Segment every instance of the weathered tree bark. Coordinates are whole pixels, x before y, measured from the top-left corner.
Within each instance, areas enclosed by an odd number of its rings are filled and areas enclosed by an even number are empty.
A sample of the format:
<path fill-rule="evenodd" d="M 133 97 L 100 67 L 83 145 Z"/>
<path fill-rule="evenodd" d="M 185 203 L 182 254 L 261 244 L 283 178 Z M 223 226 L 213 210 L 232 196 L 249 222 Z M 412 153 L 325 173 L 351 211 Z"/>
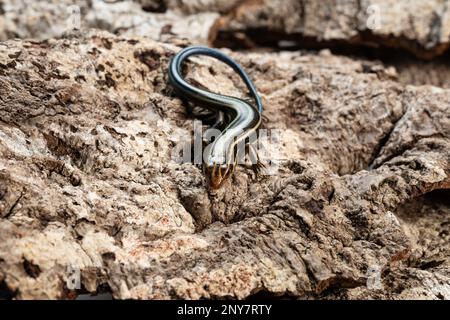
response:
<path fill-rule="evenodd" d="M 248 0 L 244 1 L 236 0 L 122 0 L 116 1 L 92 0 L 4 0 L 0 2 L 0 40 L 19 38 L 47 39 L 60 37 L 76 28 L 83 32 L 90 28 L 103 29 L 115 34 L 130 36 L 143 36 L 160 41 L 171 39 L 187 38 L 193 43 L 239 48 L 270 47 L 290 49 L 312 49 L 329 48 L 340 54 L 363 56 L 382 60 L 386 65 L 395 67 L 398 72 L 398 79 L 404 83 L 418 85 L 428 84 L 450 88 L 450 67 L 448 63 L 450 34 L 450 6 L 448 0 L 423 1 L 419 0 L 352 0 L 348 1 L 334 0 L 318 2 L 314 0 Z M 423 57 L 428 59 L 442 55 L 442 61 L 422 62 Z M 419 58 L 405 58 L 405 52 Z"/>
<path fill-rule="evenodd" d="M 450 206 L 448 192 L 441 191 L 410 201 L 396 210 L 396 214 L 410 240 L 411 246 L 411 253 L 408 261 L 399 267 L 384 270 L 381 285 L 376 286 L 377 276 L 372 275 L 372 289 L 364 286 L 348 289 L 336 290 L 325 296 L 329 299 L 415 299 L 444 299 L 448 296 L 441 292 L 448 291 L 450 274 L 448 265 L 449 249 L 449 220 Z"/>
<path fill-rule="evenodd" d="M 167 67 L 170 58 L 185 41 L 159 42 L 141 38 L 114 36 L 105 32 L 93 32 L 88 35 L 40 42 L 18 40 L 0 44 L 0 281 L 15 298 L 66 298 L 75 294 L 66 286 L 71 274 L 67 267 L 80 270 L 82 287 L 89 292 L 108 290 L 117 298 L 245 298 L 259 292 L 297 297 L 368 296 L 449 298 L 449 262 L 444 250 L 435 258 L 420 254 L 426 247 L 415 233 L 422 229 L 411 224 L 408 205 L 430 192 L 450 188 L 450 91 L 433 87 L 404 86 L 395 81 L 393 72 L 374 63 L 333 56 L 325 51 L 318 55 L 303 55 L 299 53 L 229 53 L 242 64 L 256 83 L 264 102 L 267 128 L 282 130 L 279 147 L 280 163 L 276 174 L 254 179 L 248 169 L 240 167 L 229 183 L 216 193 L 208 190 L 200 168 L 192 164 L 177 164 L 171 161 L 171 151 L 180 139 L 192 130 L 193 121 L 167 82 Z M 193 59 L 187 70 L 190 79 L 212 91 L 241 96 L 246 90 L 229 68 L 208 59 Z M 373 270 L 382 270 L 380 280 L 384 288 L 374 292 L 366 288 Z M 448 205 L 435 206 L 427 202 L 421 208 L 448 219 Z M 438 258 L 428 278 L 421 266 Z M 447 234 L 442 244 L 448 249 L 448 223 L 438 227 Z M 426 290 L 430 280 L 440 282 L 442 287 Z M 417 277 L 402 280 L 404 273 Z M 401 281 L 408 281 L 403 293 Z"/>
<path fill-rule="evenodd" d="M 80 10 L 80 28 L 100 28 L 115 33 L 147 36 L 156 39 L 168 34 L 182 35 L 199 42 L 206 42 L 209 34 L 209 41 L 220 44 L 251 46 L 256 44 L 265 46 L 278 45 L 280 41 L 287 40 L 302 47 L 362 46 L 403 49 L 423 58 L 431 58 L 441 55 L 450 48 L 450 2 L 446 0 L 328 0 L 324 3 L 313 0 L 225 0 L 194 0 L 190 1 L 170 0 L 126 0 L 120 1 L 88 0 L 37 0 L 3 0 L 0 5 L 0 39 L 19 37 L 45 39 L 59 36 L 72 27 L 74 13 L 72 6 L 78 6 Z"/>
<path fill-rule="evenodd" d="M 84 31 L 90 28 L 96 28 L 106 30 L 116 34 L 145 36 L 157 40 L 169 38 L 174 36 L 187 38 L 198 43 L 206 43 L 210 29 L 220 15 L 216 12 L 198 12 L 186 13 L 178 9 L 173 5 L 169 6 L 165 1 L 131 0 L 116 1 L 94 0 L 3 0 L 0 4 L 0 40 L 15 38 L 30 38 L 42 40 L 52 38 L 59 37 L 76 29 Z"/>
<path fill-rule="evenodd" d="M 216 24 L 215 31 L 211 35 L 211 41 L 220 42 L 232 38 L 232 44 L 239 43 L 250 46 L 254 43 L 261 45 L 270 45 L 277 44 L 283 40 L 289 40 L 294 45 L 317 47 L 348 46 L 361 46 L 403 49 L 423 58 L 432 58 L 440 55 L 447 51 L 450 46 L 450 2 L 446 0 L 434 0 L 430 1 L 412 0 L 329 0 L 324 3 L 312 0 L 262 0 L 258 1 L 251 0 L 240 2 L 228 15 L 224 15 Z"/>
<path fill-rule="evenodd" d="M 396 59 L 391 63 L 387 63 L 394 66 L 398 74 L 398 81 L 406 84 L 419 85 L 429 84 L 443 88 L 450 88 L 450 65 L 447 61 L 448 58 L 444 58 L 434 61 L 421 62 L 410 59 Z"/>

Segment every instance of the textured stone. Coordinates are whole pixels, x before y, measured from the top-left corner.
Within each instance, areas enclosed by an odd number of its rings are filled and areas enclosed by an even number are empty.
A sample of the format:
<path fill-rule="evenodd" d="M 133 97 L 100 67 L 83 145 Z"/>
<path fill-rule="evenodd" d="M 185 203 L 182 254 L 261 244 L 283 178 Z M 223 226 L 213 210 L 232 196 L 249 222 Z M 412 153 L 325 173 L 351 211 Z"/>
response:
<path fill-rule="evenodd" d="M 12 38 L 25 38 L 44 39 L 60 37 L 75 30 L 85 32 L 90 28 L 96 28 L 106 30 L 118 34 L 123 34 L 144 36 L 157 40 L 161 38 L 169 38 L 174 36 L 185 37 L 200 43 L 205 43 L 209 33 L 210 28 L 219 16 L 218 12 L 202 12 L 189 14 L 174 8 L 167 8 L 167 4 L 162 1 L 127 1 L 77 0 L 5 0 L 1 2 L 4 13 L 0 15 L 0 41 Z"/>
<path fill-rule="evenodd" d="M 231 44 L 240 44 L 245 46 L 262 45 L 283 45 L 282 41 L 289 41 L 290 45 L 302 47 L 375 47 L 401 49 L 408 51 L 422 58 L 430 58 L 438 56 L 447 51 L 450 45 L 450 2 L 446 0 L 434 0 L 430 1 L 412 0 L 329 0 L 324 3 L 313 0 L 264 0 L 258 1 L 248 0 L 238 5 L 228 14 L 223 16 L 217 21 L 212 39 L 218 43 L 224 41 Z"/>
<path fill-rule="evenodd" d="M 421 58 L 430 58 L 438 56 L 447 51 L 450 45 L 450 2 L 446 0 L 329 0 L 320 2 L 313 0 L 247 0 L 243 1 L 207 0 L 122 0 L 109 2 L 100 0 L 3 0 L 1 4 L 0 17 L 0 39 L 6 39 L 15 37 L 44 39 L 58 36 L 73 29 L 77 16 L 73 14 L 79 12 L 79 22 L 74 26 L 84 30 L 88 28 L 99 28 L 118 34 L 146 36 L 157 40 L 175 35 L 179 37 L 186 37 L 196 42 L 203 43 L 208 42 L 233 46 L 295 46 L 303 48 L 332 47 L 358 48 L 362 47 L 403 49 Z"/>
<path fill-rule="evenodd" d="M 423 223 L 409 219 L 409 202 L 434 190 L 450 188 L 450 91 L 429 86 L 417 87 L 399 84 L 393 71 L 374 63 L 334 56 L 327 51 L 305 55 L 297 52 L 265 53 L 238 53 L 225 50 L 243 65 L 261 93 L 265 109 L 265 128 L 280 130 L 277 174 L 254 178 L 248 168 L 240 167 L 223 189 L 213 192 L 208 189 L 200 167 L 190 164 L 178 164 L 170 160 L 173 148 L 192 131 L 194 121 L 167 82 L 168 61 L 186 41 L 173 39 L 168 42 L 125 36 L 114 36 L 106 32 L 91 32 L 86 35 L 68 35 L 61 40 L 36 41 L 18 40 L 2 42 L 0 51 L 0 285 L 17 298 L 70 298 L 76 293 L 68 285 L 73 269 L 80 271 L 82 288 L 87 292 L 110 291 L 115 298 L 245 298 L 258 293 L 304 297 L 326 298 L 345 289 L 344 297 L 369 297 L 374 293 L 365 291 L 375 269 L 393 270 L 382 274 L 382 281 L 390 286 L 378 296 L 399 298 L 424 297 L 418 288 L 439 282 L 443 287 L 426 297 L 439 298 L 448 292 L 448 264 L 432 262 L 442 259 L 446 249 L 417 259 L 430 247 L 419 241 Z M 212 91 L 243 97 L 245 88 L 228 68 L 209 59 L 193 59 L 187 70 L 189 79 Z M 439 225 L 440 218 L 425 220 L 434 224 L 431 229 L 448 234 L 448 224 Z M 448 246 L 448 241 L 433 235 L 428 241 Z M 419 211 L 440 213 L 426 202 Z M 400 290 L 405 273 L 410 277 L 404 291 Z M 433 269 L 423 270 L 420 263 L 431 263 Z"/>

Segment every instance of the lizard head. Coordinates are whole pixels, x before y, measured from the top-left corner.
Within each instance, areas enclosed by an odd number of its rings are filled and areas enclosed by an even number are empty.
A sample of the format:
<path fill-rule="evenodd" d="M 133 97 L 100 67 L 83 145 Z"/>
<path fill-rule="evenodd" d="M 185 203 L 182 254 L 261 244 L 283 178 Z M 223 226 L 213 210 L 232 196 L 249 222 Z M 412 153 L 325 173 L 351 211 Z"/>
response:
<path fill-rule="evenodd" d="M 234 170 L 234 164 L 223 164 L 216 162 L 212 161 L 204 164 L 204 171 L 208 181 L 211 189 L 216 190 L 222 187 L 222 186 L 232 174 Z"/>

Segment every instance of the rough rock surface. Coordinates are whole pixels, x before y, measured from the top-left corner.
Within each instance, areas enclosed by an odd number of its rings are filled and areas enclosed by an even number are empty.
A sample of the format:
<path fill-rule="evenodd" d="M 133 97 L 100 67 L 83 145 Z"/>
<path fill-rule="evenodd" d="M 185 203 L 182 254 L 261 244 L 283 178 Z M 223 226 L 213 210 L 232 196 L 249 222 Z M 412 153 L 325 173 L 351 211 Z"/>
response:
<path fill-rule="evenodd" d="M 386 64 L 394 66 L 398 74 L 398 80 L 403 83 L 407 84 L 422 85 L 427 84 L 445 88 L 450 88 L 450 69 L 449 56 L 435 61 L 420 62 L 416 60 L 406 59 L 398 60 L 396 59 L 391 63 Z"/>
<path fill-rule="evenodd" d="M 98 28 L 117 34 L 131 36 L 143 36 L 160 41 L 166 41 L 172 38 L 188 38 L 192 43 L 244 48 L 281 47 L 300 49 L 332 48 L 335 52 L 352 55 L 362 51 L 372 58 L 379 59 L 397 68 L 401 83 L 419 85 L 428 84 L 450 89 L 450 66 L 448 62 L 450 34 L 450 6 L 448 1 L 440 0 L 426 1 L 418 0 L 384 1 L 372 0 L 330 1 L 326 4 L 312 0 L 248 0 L 244 1 L 230 0 L 122 0 L 115 1 L 95 0 L 1 0 L 0 5 L 0 40 L 19 38 L 47 39 L 62 36 L 76 28 L 84 32 L 90 28 Z M 425 62 L 411 58 L 405 59 L 404 51 L 425 59 L 443 55 L 442 61 Z M 399 57 L 392 59 L 393 54 Z"/>
<path fill-rule="evenodd" d="M 362 52 L 374 59 L 388 56 L 382 61 L 397 68 L 400 82 L 417 85 L 427 84 L 450 88 L 450 67 L 448 63 L 450 31 L 450 6 L 448 0 L 423 1 L 419 0 L 332 0 L 319 3 L 314 0 L 245 0 L 119 0 L 115 1 L 99 0 L 1 0 L 0 5 L 0 40 L 15 38 L 49 39 L 62 36 L 78 28 L 82 33 L 91 28 L 103 29 L 115 34 L 131 36 L 143 36 L 160 41 L 166 41 L 172 38 L 187 38 L 193 43 L 239 48 L 282 47 L 293 49 L 311 49 L 330 48 L 335 52 L 350 55 Z M 443 55 L 442 61 L 425 62 L 405 57 L 404 51 L 425 59 Z M 400 57 L 392 60 L 392 54 Z"/>
<path fill-rule="evenodd" d="M 173 34 L 201 42 L 226 43 L 232 46 L 262 46 L 282 45 L 286 42 L 301 47 L 360 46 L 403 49 L 423 58 L 437 57 L 447 51 L 450 46 L 450 0 L 329 0 L 325 3 L 312 0 L 233 0 L 229 1 L 219 0 L 121 0 L 117 1 L 95 0 L 3 0 L 0 4 L 0 39 L 16 37 L 45 39 L 59 36 L 63 33 L 76 27 L 83 29 L 93 27 L 107 30 L 114 33 L 138 35 L 143 35 L 156 39 L 168 34 Z M 80 23 L 73 24 L 78 18 Z"/>
<path fill-rule="evenodd" d="M 200 168 L 192 164 L 177 164 L 171 160 L 172 149 L 192 130 L 194 121 L 168 84 L 166 70 L 170 57 L 188 42 L 174 38 L 168 43 L 141 38 L 117 36 L 104 32 L 92 32 L 84 36 L 68 35 L 64 39 L 43 41 L 11 40 L 0 44 L 0 288 L 15 298 L 70 298 L 83 291 L 92 292 L 110 291 L 115 298 L 246 298 L 260 293 L 299 298 L 329 298 L 333 297 L 450 298 L 448 258 L 449 237 L 448 202 L 431 200 L 425 195 L 435 190 L 444 201 L 450 187 L 450 91 L 430 86 L 415 87 L 399 84 L 393 71 L 374 63 L 333 56 L 327 51 L 307 56 L 297 52 L 263 53 L 229 53 L 247 69 L 262 95 L 269 130 L 280 129 L 277 171 L 255 179 L 249 170 L 241 166 L 222 190 L 209 192 Z M 186 70 L 190 80 L 212 91 L 241 96 L 246 91 L 230 69 L 209 59 L 194 59 Z M 82 291 L 75 291 L 68 285 L 73 277 L 72 270 L 80 271 Z"/>
<path fill-rule="evenodd" d="M 408 260 L 402 265 L 392 267 L 383 271 L 382 281 L 374 275 L 372 288 L 362 287 L 348 289 L 340 288 L 322 297 L 328 299 L 448 299 L 450 286 L 449 231 L 450 196 L 448 191 L 439 191 L 410 201 L 396 210 L 396 214 L 411 242 L 411 254 Z"/>
<path fill-rule="evenodd" d="M 106 30 L 116 34 L 145 36 L 157 40 L 174 36 L 185 37 L 200 43 L 206 43 L 210 29 L 219 16 L 219 12 L 212 12 L 186 13 L 173 5 L 170 9 L 164 1 L 128 0 L 111 1 L 101 0 L 1 0 L 0 5 L 0 40 L 15 38 L 30 38 L 42 40 L 61 36 L 74 30 L 86 31 L 90 28 L 96 28 Z M 219 3 L 215 8 L 220 8 Z"/>
<path fill-rule="evenodd" d="M 233 43 L 250 46 L 254 44 L 263 45 L 279 45 L 281 41 L 290 41 L 292 45 L 303 46 L 361 46 L 403 49 L 423 58 L 430 58 L 438 56 L 447 51 L 450 45 L 450 2 L 446 0 L 433 0 L 429 1 L 413 0 L 330 0 L 325 3 L 312 0 L 249 0 L 240 2 L 229 14 L 222 16 L 216 24 L 214 31 L 211 35 L 211 40 L 217 42 L 233 40 Z"/>

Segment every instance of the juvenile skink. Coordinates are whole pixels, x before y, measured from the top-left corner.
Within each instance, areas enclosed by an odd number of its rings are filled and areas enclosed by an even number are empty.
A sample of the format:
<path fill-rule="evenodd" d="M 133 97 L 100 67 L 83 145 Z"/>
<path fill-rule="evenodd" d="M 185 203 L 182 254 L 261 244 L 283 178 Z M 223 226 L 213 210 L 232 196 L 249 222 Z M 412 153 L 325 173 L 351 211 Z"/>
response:
<path fill-rule="evenodd" d="M 222 120 L 226 121 L 223 129 L 210 146 L 203 160 L 204 171 L 208 179 L 212 189 L 216 189 L 220 188 L 233 172 L 237 162 L 237 147 L 242 145 L 253 134 L 257 134 L 257 131 L 261 124 L 262 114 L 263 109 L 261 100 L 253 83 L 240 65 L 220 51 L 205 47 L 189 47 L 182 50 L 173 57 L 169 66 L 169 80 L 175 91 L 182 98 L 215 112 Z M 190 84 L 181 76 L 181 67 L 184 61 L 193 55 L 198 55 L 209 56 L 223 62 L 229 66 L 241 77 L 255 102 L 255 107 L 245 100 L 234 97 L 223 95 L 204 90 Z M 257 163 L 252 164 L 252 168 L 257 172 L 262 165 L 257 158 Z M 253 146 L 246 145 L 247 149 Z"/>

